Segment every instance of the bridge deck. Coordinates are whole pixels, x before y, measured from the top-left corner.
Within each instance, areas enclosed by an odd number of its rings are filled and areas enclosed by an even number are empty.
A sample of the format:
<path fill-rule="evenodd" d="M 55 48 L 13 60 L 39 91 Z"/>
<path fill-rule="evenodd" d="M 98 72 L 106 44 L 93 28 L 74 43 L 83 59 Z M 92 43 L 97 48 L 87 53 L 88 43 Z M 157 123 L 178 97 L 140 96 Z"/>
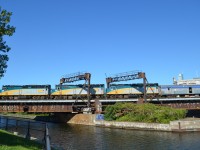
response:
<path fill-rule="evenodd" d="M 74 103 L 75 101 L 79 103 L 82 102 L 87 102 L 87 100 L 52 100 L 48 99 L 40 100 L 26 100 L 21 99 L 17 100 L 0 100 L 0 104 L 7 103 Z M 152 102 L 161 101 L 178 101 L 176 102 L 181 101 L 200 101 L 200 97 L 196 97 L 192 98 L 191 97 L 189 98 L 167 98 L 151 99 L 147 99 L 147 101 L 154 101 Z M 139 101 L 139 99 L 99 99 L 100 102 L 135 102 Z M 95 102 L 95 100 L 90 100 L 91 102 Z"/>
<path fill-rule="evenodd" d="M 76 104 L 83 107 L 86 107 L 87 100 L 60 100 L 0 100 L 0 112 L 49 112 L 73 112 L 73 106 L 74 102 L 78 102 Z M 149 99 L 146 101 L 150 101 L 161 105 L 175 108 L 194 109 L 200 109 L 200 98 L 171 98 L 153 99 Z M 107 105 L 108 103 L 123 102 L 138 102 L 141 100 L 139 99 L 103 99 L 98 101 L 103 105 Z M 95 103 L 95 100 L 91 100 L 91 103 Z"/>

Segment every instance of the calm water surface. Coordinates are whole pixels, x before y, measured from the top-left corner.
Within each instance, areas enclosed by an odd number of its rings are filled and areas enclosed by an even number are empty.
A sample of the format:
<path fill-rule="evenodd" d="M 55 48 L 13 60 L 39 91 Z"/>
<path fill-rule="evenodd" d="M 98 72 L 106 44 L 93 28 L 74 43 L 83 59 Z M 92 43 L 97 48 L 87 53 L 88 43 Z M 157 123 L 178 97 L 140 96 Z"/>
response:
<path fill-rule="evenodd" d="M 76 150 L 200 150 L 200 132 L 178 133 L 165 132 L 145 131 L 130 130 L 118 129 L 105 128 L 90 126 L 75 125 L 57 124 L 50 124 L 49 125 L 52 145 L 56 145 L 57 149 Z"/>
<path fill-rule="evenodd" d="M 48 123 L 51 140 L 51 144 L 59 150 L 200 150 L 200 132 L 195 132 L 177 133 L 167 132 L 145 131 L 131 130 L 119 129 L 105 128 L 92 126 L 74 125 L 62 124 Z M 36 121 L 33 123 L 31 123 L 31 128 L 38 129 L 30 131 L 31 136 L 36 138 L 42 140 L 44 136 L 44 132 L 38 131 L 39 128 L 41 131 L 44 126 L 40 123 Z M 16 130 L 21 134 L 27 134 L 27 123 L 22 123 L 17 124 L 22 127 Z M 14 125 L 8 128 L 9 131 L 13 131 L 17 128 L 14 126 L 16 123 L 15 119 L 8 122 Z M 5 120 L 1 120 L 1 127 L 5 125 Z"/>

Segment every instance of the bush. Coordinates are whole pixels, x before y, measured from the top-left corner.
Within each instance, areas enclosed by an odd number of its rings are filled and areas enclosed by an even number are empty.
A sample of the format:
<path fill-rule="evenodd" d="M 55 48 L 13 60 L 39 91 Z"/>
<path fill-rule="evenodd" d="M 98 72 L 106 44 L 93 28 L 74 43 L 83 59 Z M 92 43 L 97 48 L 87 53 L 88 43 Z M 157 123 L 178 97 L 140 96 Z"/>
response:
<path fill-rule="evenodd" d="M 148 103 L 143 104 L 123 103 L 117 103 L 114 105 L 110 105 L 106 107 L 105 112 L 105 116 L 104 114 L 105 120 L 110 121 L 116 120 L 117 121 L 127 121 L 134 122 L 132 121 L 139 122 L 158 123 L 168 123 L 171 121 L 180 119 L 185 118 L 187 111 L 182 109 L 175 109 L 168 107 L 160 106 Z"/>

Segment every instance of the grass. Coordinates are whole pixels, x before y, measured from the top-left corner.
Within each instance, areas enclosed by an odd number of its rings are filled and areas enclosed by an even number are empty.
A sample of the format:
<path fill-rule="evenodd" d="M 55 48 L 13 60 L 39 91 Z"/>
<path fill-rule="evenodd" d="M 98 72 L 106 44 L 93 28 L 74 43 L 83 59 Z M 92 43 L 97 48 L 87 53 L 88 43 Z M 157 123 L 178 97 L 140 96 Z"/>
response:
<path fill-rule="evenodd" d="M 3 130 L 0 130 L 0 150 L 41 150 L 43 147 L 44 146 L 40 144 L 33 141 L 28 140 L 21 137 L 16 136 L 10 133 Z"/>
<path fill-rule="evenodd" d="M 141 104 L 127 103 L 116 103 L 115 105 L 111 105 L 106 107 L 104 116 L 106 121 L 122 121 L 137 122 L 156 123 L 164 123 L 168 124 L 171 121 L 177 120 L 185 118 L 187 111 L 182 109 L 176 109 L 168 107 L 160 106 L 148 103 Z"/>

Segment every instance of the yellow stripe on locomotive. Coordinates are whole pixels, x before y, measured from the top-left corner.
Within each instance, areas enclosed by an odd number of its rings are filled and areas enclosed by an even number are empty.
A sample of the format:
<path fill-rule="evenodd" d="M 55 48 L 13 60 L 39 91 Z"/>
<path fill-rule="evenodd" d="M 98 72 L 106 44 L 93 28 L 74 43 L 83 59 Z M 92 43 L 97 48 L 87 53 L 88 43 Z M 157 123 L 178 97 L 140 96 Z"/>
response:
<path fill-rule="evenodd" d="M 31 98 L 37 99 L 42 98 L 40 99 L 44 98 L 48 98 L 50 94 L 50 92 L 51 86 L 49 85 L 4 85 L 2 88 L 1 97 L 4 99 L 14 99 L 25 98 L 25 99 L 29 98 L 33 99 Z"/>
<path fill-rule="evenodd" d="M 144 88 L 143 84 L 111 84 L 109 88 L 107 88 L 106 94 L 108 95 L 112 95 L 116 94 L 125 95 L 130 94 L 139 95 L 144 93 Z M 147 84 L 146 88 L 146 92 L 147 94 L 151 94 L 153 93 L 155 94 L 159 94 L 159 91 L 158 84 Z"/>

